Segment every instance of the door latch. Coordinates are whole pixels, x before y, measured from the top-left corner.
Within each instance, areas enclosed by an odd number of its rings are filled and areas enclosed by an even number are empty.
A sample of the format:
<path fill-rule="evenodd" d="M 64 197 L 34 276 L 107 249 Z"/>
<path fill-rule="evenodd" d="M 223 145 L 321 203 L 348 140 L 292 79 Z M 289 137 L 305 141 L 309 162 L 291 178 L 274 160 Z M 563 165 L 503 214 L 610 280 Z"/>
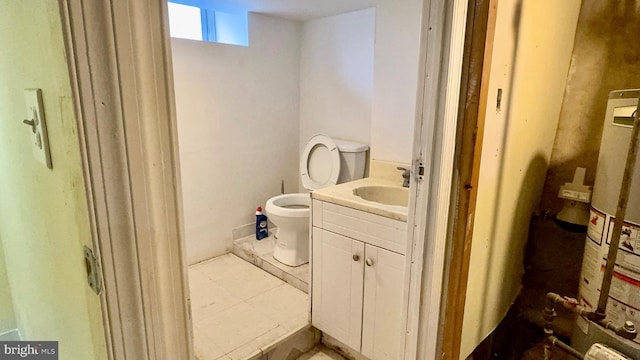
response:
<path fill-rule="evenodd" d="M 416 169 L 415 173 L 416 175 L 415 176 L 416 180 L 420 181 L 424 180 L 425 170 L 424 165 L 421 159 L 417 159 L 416 161 L 415 159 L 415 169 Z"/>
<path fill-rule="evenodd" d="M 84 246 L 84 258 L 85 268 L 87 276 L 87 281 L 89 285 L 94 292 L 99 295 L 102 289 L 102 285 L 101 281 L 99 268 L 97 260 L 92 251 L 88 246 Z"/>

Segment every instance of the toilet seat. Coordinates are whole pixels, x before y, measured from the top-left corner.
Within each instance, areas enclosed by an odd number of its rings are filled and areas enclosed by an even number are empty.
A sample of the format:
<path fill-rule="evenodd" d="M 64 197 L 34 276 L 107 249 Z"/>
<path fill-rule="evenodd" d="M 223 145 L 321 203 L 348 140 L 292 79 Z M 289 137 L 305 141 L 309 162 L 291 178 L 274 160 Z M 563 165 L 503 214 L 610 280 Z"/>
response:
<path fill-rule="evenodd" d="M 300 161 L 301 180 L 304 187 L 310 190 L 315 190 L 337 184 L 341 168 L 340 152 L 338 147 L 334 141 L 329 137 L 324 135 L 316 135 L 307 143 Z"/>
<path fill-rule="evenodd" d="M 265 211 L 269 217 L 276 216 L 299 218 L 309 218 L 309 209 L 311 201 L 308 193 L 292 193 L 290 194 L 284 194 L 273 197 L 268 200 L 265 206 Z"/>

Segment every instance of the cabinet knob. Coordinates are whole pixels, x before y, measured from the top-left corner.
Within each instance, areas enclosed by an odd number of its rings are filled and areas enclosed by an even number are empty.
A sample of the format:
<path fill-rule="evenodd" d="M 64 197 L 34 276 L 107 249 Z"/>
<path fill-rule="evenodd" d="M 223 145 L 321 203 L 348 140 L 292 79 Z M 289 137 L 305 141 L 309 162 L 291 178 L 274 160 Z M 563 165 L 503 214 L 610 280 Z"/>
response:
<path fill-rule="evenodd" d="M 373 260 L 369 258 L 370 259 L 366 259 L 365 264 L 368 266 L 373 266 L 374 262 Z"/>
<path fill-rule="evenodd" d="M 358 256 L 360 255 L 354 254 L 352 257 L 354 261 L 357 261 L 355 262 L 359 261 L 360 257 Z"/>

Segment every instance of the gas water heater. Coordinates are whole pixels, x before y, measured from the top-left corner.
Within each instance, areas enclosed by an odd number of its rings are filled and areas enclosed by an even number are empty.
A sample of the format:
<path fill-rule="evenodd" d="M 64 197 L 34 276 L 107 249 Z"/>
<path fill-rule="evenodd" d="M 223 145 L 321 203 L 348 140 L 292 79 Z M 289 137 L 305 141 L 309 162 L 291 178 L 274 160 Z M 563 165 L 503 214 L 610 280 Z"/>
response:
<path fill-rule="evenodd" d="M 597 307 L 615 216 L 630 141 L 634 118 L 640 94 L 640 89 L 612 91 L 609 95 L 593 192 L 579 290 L 579 300 L 581 305 L 593 310 Z M 640 328 L 640 160 L 635 166 L 619 248 L 606 310 L 607 320 L 622 326 L 628 320 Z M 608 345 L 635 359 L 640 359 L 640 335 L 634 340 L 626 340 L 579 316 L 572 337 L 572 346 L 585 354 L 594 342 Z"/>

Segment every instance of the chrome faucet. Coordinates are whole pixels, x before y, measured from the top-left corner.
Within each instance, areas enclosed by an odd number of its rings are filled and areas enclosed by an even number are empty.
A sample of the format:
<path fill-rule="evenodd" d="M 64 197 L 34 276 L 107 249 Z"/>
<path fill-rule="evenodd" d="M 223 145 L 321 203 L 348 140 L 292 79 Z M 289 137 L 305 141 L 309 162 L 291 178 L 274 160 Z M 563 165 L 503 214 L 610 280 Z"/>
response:
<path fill-rule="evenodd" d="M 398 170 L 402 170 L 403 171 L 402 176 L 404 180 L 402 186 L 408 188 L 410 185 L 410 169 L 403 167 L 397 167 Z"/>

